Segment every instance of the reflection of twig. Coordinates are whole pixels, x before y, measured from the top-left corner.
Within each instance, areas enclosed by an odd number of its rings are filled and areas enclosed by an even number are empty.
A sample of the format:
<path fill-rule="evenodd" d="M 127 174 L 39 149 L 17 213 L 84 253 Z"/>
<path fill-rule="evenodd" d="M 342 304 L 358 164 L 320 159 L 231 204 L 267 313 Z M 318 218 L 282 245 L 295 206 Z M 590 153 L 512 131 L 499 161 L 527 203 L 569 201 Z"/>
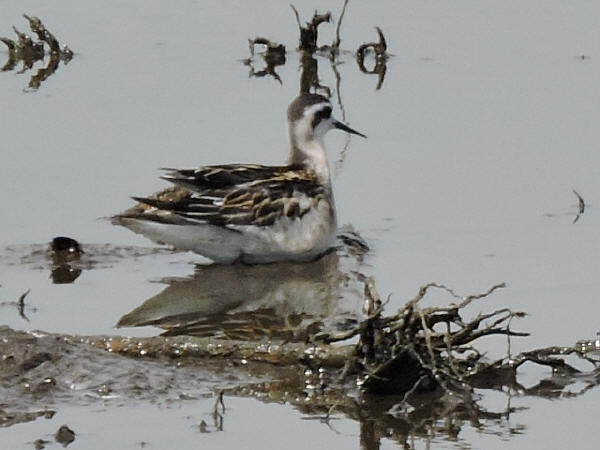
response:
<path fill-rule="evenodd" d="M 414 386 L 405 393 L 399 405 L 404 406 L 406 405 L 408 400 L 410 396 L 414 394 L 421 388 L 422 384 L 426 382 L 429 378 L 427 374 L 424 375 L 423 375 L 415 382 Z"/>
<path fill-rule="evenodd" d="M 224 391 L 220 390 L 217 394 L 213 408 L 213 418 L 215 426 L 218 431 L 223 431 L 223 415 L 225 412 L 225 407 L 223 399 Z M 221 412 L 219 412 L 219 404 L 221 407 Z"/>
<path fill-rule="evenodd" d="M 338 54 L 341 41 L 340 32 L 341 24 L 348 4 L 348 0 L 345 0 L 340 16 L 337 22 L 336 29 L 336 36 L 331 46 L 330 59 L 333 61 Z"/>
<path fill-rule="evenodd" d="M 572 223 L 576 223 L 579 219 L 581 215 L 585 212 L 585 202 L 581 195 L 575 190 L 573 189 L 572 191 L 576 196 L 578 199 L 578 205 L 579 209 L 578 213 L 574 219 Z"/>
<path fill-rule="evenodd" d="M 6 45 L 8 49 L 9 55 L 12 54 L 14 57 L 14 53 L 16 52 L 16 43 L 12 40 L 8 38 L 2 37 L 0 37 L 0 41 L 1 41 Z"/>
<path fill-rule="evenodd" d="M 346 120 L 345 108 L 344 107 L 341 95 L 341 76 L 334 61 L 332 61 L 331 66 L 333 72 L 336 80 L 336 91 L 337 101 L 340 108 L 342 120 L 345 122 Z"/>
<path fill-rule="evenodd" d="M 326 424 L 330 430 L 334 432 L 338 435 L 342 434 L 331 425 L 331 416 L 333 412 L 339 405 L 338 403 L 333 403 L 329 408 L 324 416 L 318 416 L 314 417 L 310 416 L 306 417 L 302 417 L 303 420 L 318 420 L 322 423 Z"/>
<path fill-rule="evenodd" d="M 224 390 L 219 390 L 219 391 L 215 400 L 215 403 L 213 407 L 213 414 L 219 413 L 218 412 L 218 408 L 220 404 L 222 412 L 223 413 L 225 413 L 225 407 L 223 398 L 224 394 Z"/>
<path fill-rule="evenodd" d="M 511 316 L 508 320 L 506 325 L 507 335 L 507 360 L 511 360 L 511 340 L 510 327 L 512 320 L 514 316 Z"/>
<path fill-rule="evenodd" d="M 0 37 L 0 41 L 1 41 L 6 45 L 8 49 L 8 53 L 9 57 L 6 63 L 0 70 L 1 71 L 8 71 L 13 70 L 16 65 L 17 61 L 16 52 L 16 43 L 12 40 L 8 38 Z"/>
<path fill-rule="evenodd" d="M 338 104 L 340 108 L 341 113 L 342 121 L 346 122 L 346 115 L 345 110 L 342 99 L 341 90 L 341 76 L 337 68 L 335 61 L 331 60 L 331 67 L 335 77 L 336 81 L 336 95 Z M 350 135 L 346 133 L 345 138 L 345 143 L 342 150 L 341 150 L 339 159 L 336 161 L 335 165 L 336 175 L 341 171 L 346 155 L 351 139 Z"/>
<path fill-rule="evenodd" d="M 32 76 L 28 87 L 34 90 L 39 88 L 42 82 L 55 72 L 61 60 L 65 65 L 71 60 L 74 54 L 66 44 L 61 48 L 59 42 L 56 38 L 43 24 L 39 18 L 23 15 L 29 22 L 30 28 L 37 36 L 40 41 L 35 41 L 28 35 L 19 31 L 14 25 L 13 29 L 18 38 L 16 42 L 7 38 L 0 38 L 1 41 L 8 47 L 9 53 L 9 58 L 6 64 L 2 67 L 1 71 L 6 71 L 14 69 L 18 61 L 23 61 L 23 68 L 18 72 L 20 74 L 32 68 L 37 61 L 42 61 L 46 53 L 44 47 L 45 42 L 49 48 L 48 52 L 50 59 L 46 67 L 40 68 L 36 74 Z"/>
<path fill-rule="evenodd" d="M 318 31 L 318 27 L 322 22 L 331 22 L 331 13 L 319 14 L 315 12 L 311 21 L 306 23 L 304 27 L 301 24 L 298 12 L 294 5 L 290 5 L 295 14 L 300 33 L 300 38 L 298 50 L 307 52 L 313 54 L 317 49 Z"/>
<path fill-rule="evenodd" d="M 60 46 L 58 40 L 45 28 L 40 19 L 34 16 L 32 17 L 23 14 L 24 18 L 26 18 L 29 22 L 31 30 L 38 36 L 38 39 L 47 43 L 52 53 L 56 53 L 58 55 L 60 52 Z"/>
<path fill-rule="evenodd" d="M 30 290 L 29 289 L 23 293 L 19 298 L 17 302 L 17 306 L 19 314 L 24 319 L 29 322 L 29 320 L 26 316 L 24 312 L 25 302 L 24 304 L 25 297 L 29 294 Z"/>
<path fill-rule="evenodd" d="M 313 55 L 307 52 L 302 52 L 300 61 L 301 63 L 300 89 L 300 93 L 307 93 L 312 91 L 321 94 L 329 98 L 331 97 L 331 91 L 329 87 L 321 85 L 318 76 L 318 61 Z"/>
<path fill-rule="evenodd" d="M 29 88 L 36 90 L 40 87 L 41 83 L 47 79 L 51 75 L 55 72 L 58 67 L 60 59 L 58 55 L 54 52 L 50 54 L 49 62 L 46 66 L 39 69 L 36 74 L 32 75 L 29 84 Z"/>
<path fill-rule="evenodd" d="M 386 62 L 388 57 L 386 41 L 382 31 L 379 27 L 375 27 L 379 36 L 379 42 L 374 42 L 363 44 L 357 49 L 356 57 L 359 68 L 363 73 L 372 74 L 378 74 L 378 82 L 376 88 L 378 91 L 381 87 L 384 80 L 387 68 Z M 375 65 L 373 69 L 368 71 L 364 64 L 365 53 L 371 48 L 375 54 Z"/>
<path fill-rule="evenodd" d="M 299 16 L 299 13 L 293 4 L 290 4 L 290 6 L 293 11 L 295 15 L 298 27 L 301 29 L 302 27 Z"/>
<path fill-rule="evenodd" d="M 255 53 L 255 45 L 263 45 L 267 47 L 267 52 L 273 52 L 285 55 L 286 50 L 284 44 L 279 44 L 270 40 L 266 38 L 260 37 L 256 37 L 249 40 L 249 49 L 252 57 Z"/>
<path fill-rule="evenodd" d="M 271 75 L 282 85 L 282 80 L 275 70 L 276 66 L 284 65 L 286 61 L 286 50 L 285 46 L 261 37 L 257 37 L 253 39 L 249 39 L 249 44 L 250 58 L 243 61 L 245 65 L 250 66 L 250 77 L 263 77 L 267 75 Z M 253 65 L 253 58 L 255 55 L 255 45 L 262 45 L 266 46 L 266 51 L 260 55 L 264 61 L 265 67 L 261 70 L 257 71 Z"/>
<path fill-rule="evenodd" d="M 351 139 L 350 135 L 346 135 L 345 139 L 345 143 L 341 151 L 340 150 L 340 155 L 338 159 L 336 160 L 335 165 L 335 173 L 336 177 L 341 171 L 343 167 L 346 158 L 347 152 Z"/>
<path fill-rule="evenodd" d="M 13 25 L 13 30 L 18 37 L 18 50 L 22 59 L 24 60 L 31 59 L 35 60 L 43 58 L 44 54 L 43 43 L 41 42 L 34 42 L 31 37 L 21 32 L 15 27 Z"/>

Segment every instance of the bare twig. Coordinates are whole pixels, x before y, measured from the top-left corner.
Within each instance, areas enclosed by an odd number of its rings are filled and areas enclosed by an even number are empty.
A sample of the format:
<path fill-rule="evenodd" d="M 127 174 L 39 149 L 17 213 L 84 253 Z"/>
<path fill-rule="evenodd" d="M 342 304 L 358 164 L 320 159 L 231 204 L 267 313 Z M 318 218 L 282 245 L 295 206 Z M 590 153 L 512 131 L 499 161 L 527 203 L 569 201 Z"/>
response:
<path fill-rule="evenodd" d="M 29 294 L 30 290 L 29 289 L 22 294 L 21 294 L 17 302 L 18 311 L 20 316 L 29 322 L 29 320 L 26 316 L 24 312 L 25 305 L 24 301 L 26 296 Z"/>
<path fill-rule="evenodd" d="M 290 6 L 294 13 L 296 18 L 297 24 L 300 30 L 302 27 L 298 11 L 297 10 L 293 4 L 290 4 Z"/>
<path fill-rule="evenodd" d="M 578 199 L 579 213 L 582 214 L 584 213 L 585 209 L 585 202 L 581 195 L 575 190 L 574 189 L 571 191 L 575 194 Z"/>
<path fill-rule="evenodd" d="M 30 28 L 36 35 L 39 40 L 34 40 L 28 35 L 19 31 L 14 25 L 13 29 L 18 38 L 17 42 L 7 38 L 0 38 L 9 49 L 9 59 L 6 64 L 2 67 L 2 71 L 13 70 L 17 63 L 22 60 L 23 68 L 19 73 L 23 73 L 32 68 L 35 62 L 43 60 L 46 54 L 44 47 L 45 42 L 48 47 L 49 61 L 46 67 L 40 68 L 35 75 L 32 76 L 28 88 L 37 89 L 43 81 L 56 71 L 60 61 L 66 64 L 72 59 L 74 55 L 70 48 L 66 45 L 61 48 L 59 42 L 56 38 L 43 24 L 38 17 L 23 15 L 29 22 Z"/>
<path fill-rule="evenodd" d="M 221 407 L 221 412 L 225 414 L 225 407 L 223 398 L 224 394 L 224 390 L 219 390 L 216 395 L 215 402 L 213 408 L 213 414 L 217 414 L 218 412 L 219 404 Z"/>
<path fill-rule="evenodd" d="M 276 79 L 282 85 L 282 80 L 275 70 L 276 67 L 285 64 L 286 60 L 286 49 L 283 44 L 279 44 L 266 38 L 260 37 L 249 39 L 250 58 L 244 60 L 244 64 L 250 67 L 250 77 L 262 77 L 269 75 Z M 264 68 L 260 70 L 254 69 L 253 59 L 255 55 L 255 45 L 264 45 L 267 50 L 259 55 L 264 60 Z"/>
<path fill-rule="evenodd" d="M 576 196 L 578 199 L 578 209 L 579 207 L 578 213 L 574 219 L 573 224 L 577 222 L 580 218 L 580 217 L 585 211 L 585 207 L 586 205 L 584 200 L 580 194 L 575 190 L 573 189 L 572 191 Z"/>
<path fill-rule="evenodd" d="M 217 394 L 213 408 L 212 414 L 215 428 L 219 431 L 223 431 L 223 414 L 225 414 L 225 407 L 223 399 L 224 391 L 220 389 Z M 219 411 L 219 404 L 221 407 L 221 411 Z"/>
<path fill-rule="evenodd" d="M 330 58 L 333 62 L 338 54 L 341 42 L 340 31 L 342 21 L 348 4 L 348 0 L 345 0 L 341 13 L 336 25 L 336 36 L 331 46 L 330 53 Z"/>
<path fill-rule="evenodd" d="M 359 68 L 363 73 L 370 74 L 378 74 L 378 82 L 376 87 L 376 91 L 380 89 L 383 83 L 387 69 L 387 65 L 386 62 L 389 57 L 387 50 L 387 43 L 382 31 L 379 27 L 375 27 L 379 37 L 379 42 L 374 42 L 362 44 L 358 49 L 356 53 L 356 58 Z M 372 50 L 375 55 L 375 65 L 372 70 L 368 70 L 365 66 L 364 62 L 365 56 L 368 50 Z"/>
<path fill-rule="evenodd" d="M 323 14 L 319 14 L 315 11 L 311 22 L 307 22 L 304 28 L 301 24 L 298 11 L 293 5 L 290 5 L 295 15 L 299 27 L 300 35 L 299 45 L 298 50 L 313 54 L 317 49 L 318 31 L 318 27 L 322 22 L 331 22 L 331 13 L 329 12 Z"/>

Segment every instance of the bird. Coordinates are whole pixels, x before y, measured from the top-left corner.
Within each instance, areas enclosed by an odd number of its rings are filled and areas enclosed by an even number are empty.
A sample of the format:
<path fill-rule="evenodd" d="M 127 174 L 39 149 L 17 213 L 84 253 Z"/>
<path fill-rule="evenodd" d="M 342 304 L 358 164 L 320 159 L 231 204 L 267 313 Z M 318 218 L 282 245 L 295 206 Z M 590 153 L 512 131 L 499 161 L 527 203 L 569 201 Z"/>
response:
<path fill-rule="evenodd" d="M 287 110 L 287 118 L 290 149 L 287 164 L 278 166 L 246 164 L 207 165 L 192 169 L 179 169 L 165 168 L 162 178 L 174 185 L 148 197 L 132 197 L 138 204 L 112 217 L 112 223 L 123 226 L 160 244 L 167 244 L 178 250 L 195 252 L 219 264 L 263 264 L 284 261 L 306 262 L 314 260 L 335 248 L 337 220 L 329 166 L 323 139 L 329 130 L 336 129 L 366 138 L 363 134 L 332 117 L 332 105 L 328 98 L 318 94 L 302 93 L 293 100 Z"/>

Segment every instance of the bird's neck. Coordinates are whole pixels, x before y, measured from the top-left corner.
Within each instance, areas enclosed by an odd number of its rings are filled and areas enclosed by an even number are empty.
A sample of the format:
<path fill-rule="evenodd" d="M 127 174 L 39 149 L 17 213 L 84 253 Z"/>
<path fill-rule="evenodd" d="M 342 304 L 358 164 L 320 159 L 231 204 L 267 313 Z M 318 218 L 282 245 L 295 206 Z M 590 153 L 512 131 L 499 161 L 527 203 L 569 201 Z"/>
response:
<path fill-rule="evenodd" d="M 322 139 L 315 139 L 314 137 L 304 138 L 301 136 L 297 136 L 290 132 L 290 154 L 288 164 L 300 166 L 305 169 L 314 171 L 320 183 L 326 186 L 331 186 L 329 165 L 324 144 Z"/>

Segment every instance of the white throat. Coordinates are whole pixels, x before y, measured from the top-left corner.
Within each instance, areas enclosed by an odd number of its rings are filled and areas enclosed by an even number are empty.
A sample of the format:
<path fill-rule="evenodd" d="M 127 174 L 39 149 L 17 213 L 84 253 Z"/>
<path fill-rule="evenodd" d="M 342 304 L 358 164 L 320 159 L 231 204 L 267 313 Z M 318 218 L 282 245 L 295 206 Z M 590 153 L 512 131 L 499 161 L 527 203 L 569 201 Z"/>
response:
<path fill-rule="evenodd" d="M 323 121 L 313 131 L 309 120 L 300 120 L 292 124 L 288 125 L 290 144 L 290 152 L 289 163 L 300 165 L 306 168 L 314 171 L 322 184 L 327 185 L 331 185 L 329 165 L 324 143 L 324 137 L 326 133 L 331 127 L 328 121 Z"/>

